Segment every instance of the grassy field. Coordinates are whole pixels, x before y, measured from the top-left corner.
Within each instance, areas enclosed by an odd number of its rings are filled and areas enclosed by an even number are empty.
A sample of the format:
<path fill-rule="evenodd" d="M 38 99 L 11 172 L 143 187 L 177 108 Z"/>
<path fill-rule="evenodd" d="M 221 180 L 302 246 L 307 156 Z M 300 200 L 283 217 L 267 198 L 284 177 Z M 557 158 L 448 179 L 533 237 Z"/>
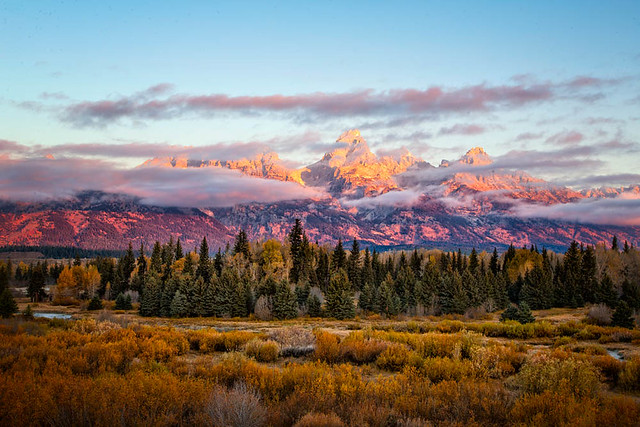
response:
<path fill-rule="evenodd" d="M 0 324 L 0 396 L 0 422 L 4 425 L 116 425 L 376 425 L 638 425 L 640 417 L 640 331 L 591 325 L 584 322 L 586 309 L 557 309 L 534 312 L 536 323 L 522 325 L 516 322 L 499 323 L 497 313 L 476 320 L 459 317 L 392 318 L 360 317 L 347 321 L 302 318 L 289 321 L 266 322 L 250 319 L 180 318 L 142 318 L 133 311 L 86 311 L 81 308 L 33 304 L 34 313 L 71 313 L 72 320 L 28 320 L 17 316 Z"/>

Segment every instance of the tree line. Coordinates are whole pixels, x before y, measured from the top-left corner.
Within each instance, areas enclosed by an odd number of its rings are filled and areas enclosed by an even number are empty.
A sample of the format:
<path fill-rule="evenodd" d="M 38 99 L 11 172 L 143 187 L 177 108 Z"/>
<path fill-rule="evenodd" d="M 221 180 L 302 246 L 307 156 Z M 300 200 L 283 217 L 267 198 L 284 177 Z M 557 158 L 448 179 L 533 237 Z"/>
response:
<path fill-rule="evenodd" d="M 144 316 L 184 317 L 189 316 L 243 317 L 253 314 L 260 319 L 287 319 L 301 315 L 333 317 L 339 319 L 351 318 L 358 312 L 386 315 L 464 314 L 475 311 L 492 312 L 514 306 L 508 313 L 517 313 L 516 308 L 525 308 L 516 319 L 528 319 L 527 308 L 578 307 L 587 304 L 605 304 L 613 309 L 623 311 L 628 319 L 633 310 L 640 310 L 640 252 L 626 243 L 620 249 L 615 238 L 610 247 L 582 245 L 574 241 L 563 255 L 543 249 L 510 247 L 503 253 L 479 253 L 474 249 L 471 253 L 418 250 L 380 253 L 361 248 L 356 238 L 347 249 L 340 239 L 335 247 L 322 246 L 308 240 L 301 221 L 296 220 L 285 241 L 250 242 L 244 230 L 238 233 L 232 246 L 211 256 L 207 238 L 203 239 L 198 251 L 183 251 L 180 240 L 164 243 L 156 242 L 148 258 L 142 245 L 136 256 L 131 245 L 121 258 L 97 257 L 83 265 L 77 257 L 72 266 L 56 264 L 49 267 L 50 274 L 58 283 L 53 299 L 102 297 L 112 299 L 128 297 L 139 301 L 140 314 Z M 45 266 L 38 262 L 19 274 L 30 283 L 42 284 Z M 41 297 L 42 287 L 29 285 L 30 295 Z"/>

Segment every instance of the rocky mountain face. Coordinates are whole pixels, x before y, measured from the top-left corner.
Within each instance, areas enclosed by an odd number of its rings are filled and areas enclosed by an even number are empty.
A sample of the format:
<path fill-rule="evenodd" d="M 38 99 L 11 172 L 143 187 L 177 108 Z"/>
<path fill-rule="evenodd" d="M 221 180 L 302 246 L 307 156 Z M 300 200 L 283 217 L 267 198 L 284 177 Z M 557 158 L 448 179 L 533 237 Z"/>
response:
<path fill-rule="evenodd" d="M 212 248 L 224 247 L 240 229 L 244 229 L 251 239 L 285 238 L 296 217 L 302 219 L 310 240 L 333 244 L 339 238 L 350 241 L 354 237 L 373 247 L 433 246 L 444 248 L 482 248 L 505 247 L 512 243 L 518 246 L 535 244 L 561 250 L 574 239 L 589 244 L 612 240 L 613 234 L 636 245 L 640 244 L 640 227 L 581 224 L 548 219 L 522 218 L 513 214 L 513 209 L 524 204 L 528 206 L 550 206 L 575 202 L 589 198 L 638 197 L 640 187 L 604 188 L 579 192 L 538 179 L 524 172 L 500 169 L 482 148 L 474 147 L 456 161 L 443 161 L 437 168 L 405 151 L 389 155 L 377 155 L 372 152 L 358 130 L 349 130 L 336 139 L 339 147 L 327 153 L 317 162 L 299 169 L 287 169 L 276 153 L 263 153 L 251 159 L 229 160 L 213 159 L 157 158 L 146 161 L 140 167 L 201 168 L 228 168 L 256 178 L 295 182 L 302 186 L 322 187 L 330 196 L 316 200 L 297 200 L 266 204 L 256 203 L 225 208 L 196 209 L 149 206 L 134 197 L 93 192 L 84 192 L 71 199 L 34 203 L 0 203 L 0 242 L 6 245 L 52 245 L 116 249 L 125 248 L 129 241 L 151 245 L 157 240 L 180 238 L 187 248 L 193 247 L 203 236 L 207 236 Z"/>

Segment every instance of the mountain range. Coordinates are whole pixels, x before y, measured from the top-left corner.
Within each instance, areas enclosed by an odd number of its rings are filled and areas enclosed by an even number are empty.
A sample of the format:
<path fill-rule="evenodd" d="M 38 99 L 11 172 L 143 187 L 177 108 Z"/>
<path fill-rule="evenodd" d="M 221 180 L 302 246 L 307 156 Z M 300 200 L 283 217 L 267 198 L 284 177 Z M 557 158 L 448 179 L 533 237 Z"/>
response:
<path fill-rule="evenodd" d="M 319 161 L 301 168 L 289 168 L 275 152 L 264 152 L 252 158 L 238 159 L 196 159 L 185 157 L 162 157 L 147 160 L 137 168 L 224 168 L 238 171 L 255 179 L 276 180 L 318 189 L 318 197 L 267 203 L 249 203 L 227 207 L 195 208 L 151 206 L 138 197 L 94 191 L 83 191 L 70 198 L 25 203 L 6 200 L 0 203 L 0 241 L 7 245 L 44 245 L 118 249 L 126 247 L 129 241 L 151 245 L 155 241 L 178 237 L 189 249 L 206 235 L 214 248 L 226 245 L 240 229 L 244 229 L 251 239 L 285 238 L 295 219 L 300 218 L 310 239 L 322 243 L 358 238 L 363 244 L 376 247 L 399 247 L 428 246 L 444 248 L 503 248 L 512 243 L 518 246 L 534 244 L 562 250 L 574 239 L 586 243 L 610 242 L 614 235 L 637 246 L 640 242 L 640 226 L 633 224 L 611 224 L 600 216 L 592 221 L 580 213 L 602 208 L 607 201 L 622 198 L 640 198 L 640 187 L 604 188 L 576 191 L 497 164 L 481 147 L 474 147 L 458 159 L 434 166 L 404 150 L 381 155 L 373 154 L 358 129 L 344 132 L 336 141 L 337 148 L 325 154 Z"/>

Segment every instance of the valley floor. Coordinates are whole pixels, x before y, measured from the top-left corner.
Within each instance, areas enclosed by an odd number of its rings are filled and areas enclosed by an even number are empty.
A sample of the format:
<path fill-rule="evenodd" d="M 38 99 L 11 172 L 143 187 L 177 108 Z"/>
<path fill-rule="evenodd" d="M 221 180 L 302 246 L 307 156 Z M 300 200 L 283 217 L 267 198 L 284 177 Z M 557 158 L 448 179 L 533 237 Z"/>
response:
<path fill-rule="evenodd" d="M 556 309 L 534 312 L 537 322 L 524 325 L 515 322 L 499 323 L 496 313 L 479 320 L 448 317 L 382 319 L 378 316 L 360 317 L 347 321 L 302 318 L 297 320 L 267 322 L 250 319 L 191 318 L 187 319 L 142 318 L 133 311 L 87 311 L 80 308 L 37 304 L 32 306 L 34 312 L 72 315 L 70 320 L 14 317 L 0 323 L 0 425 L 292 425 L 305 426 L 338 425 L 405 426 L 444 425 L 637 425 L 640 418 L 640 331 L 584 324 L 585 309 Z"/>

